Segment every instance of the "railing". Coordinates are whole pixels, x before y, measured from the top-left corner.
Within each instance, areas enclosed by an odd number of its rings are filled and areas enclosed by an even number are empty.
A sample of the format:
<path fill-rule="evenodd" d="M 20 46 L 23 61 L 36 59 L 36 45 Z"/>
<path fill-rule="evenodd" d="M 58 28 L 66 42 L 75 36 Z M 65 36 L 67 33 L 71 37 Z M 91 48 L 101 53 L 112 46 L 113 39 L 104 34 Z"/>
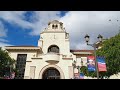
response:
<path fill-rule="evenodd" d="M 59 62 L 60 55 L 57 53 L 52 53 L 54 52 L 50 53 L 52 52 L 48 53 L 47 53 L 44 58 L 46 62 Z"/>

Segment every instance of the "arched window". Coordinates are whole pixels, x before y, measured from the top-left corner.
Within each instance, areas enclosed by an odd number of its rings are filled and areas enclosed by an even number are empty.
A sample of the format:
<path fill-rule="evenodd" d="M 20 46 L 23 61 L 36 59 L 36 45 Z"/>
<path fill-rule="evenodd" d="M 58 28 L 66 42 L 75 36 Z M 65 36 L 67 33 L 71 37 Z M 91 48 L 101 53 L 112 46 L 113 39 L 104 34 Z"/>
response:
<path fill-rule="evenodd" d="M 51 45 L 48 49 L 48 53 L 49 52 L 59 53 L 59 47 L 55 45 Z"/>
<path fill-rule="evenodd" d="M 55 29 L 59 28 L 58 27 L 58 25 L 55 25 Z"/>
<path fill-rule="evenodd" d="M 58 27 L 58 25 L 54 25 L 53 23 L 52 28 L 53 29 L 57 29 Z"/>
<path fill-rule="evenodd" d="M 56 28 L 55 27 L 55 25 L 52 25 L 52 29 Z"/>

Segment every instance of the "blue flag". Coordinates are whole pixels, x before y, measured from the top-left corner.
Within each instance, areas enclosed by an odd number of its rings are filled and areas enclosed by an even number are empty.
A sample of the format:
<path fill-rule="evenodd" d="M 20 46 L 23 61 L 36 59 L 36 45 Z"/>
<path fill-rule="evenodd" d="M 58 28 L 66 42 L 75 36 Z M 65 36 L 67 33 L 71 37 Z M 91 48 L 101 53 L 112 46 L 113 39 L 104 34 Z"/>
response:
<path fill-rule="evenodd" d="M 80 73 L 80 79 L 84 79 L 84 74 L 82 73 Z"/>

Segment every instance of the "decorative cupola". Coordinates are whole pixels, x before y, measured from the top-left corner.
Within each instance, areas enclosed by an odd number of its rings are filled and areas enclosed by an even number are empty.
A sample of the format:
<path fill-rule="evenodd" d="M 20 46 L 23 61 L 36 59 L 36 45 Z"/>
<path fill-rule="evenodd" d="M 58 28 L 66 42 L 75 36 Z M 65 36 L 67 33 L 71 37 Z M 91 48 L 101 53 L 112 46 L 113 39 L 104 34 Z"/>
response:
<path fill-rule="evenodd" d="M 57 21 L 59 20 L 54 20 L 48 23 L 48 28 L 45 30 L 52 31 L 64 31 L 63 24 L 64 23 Z"/>

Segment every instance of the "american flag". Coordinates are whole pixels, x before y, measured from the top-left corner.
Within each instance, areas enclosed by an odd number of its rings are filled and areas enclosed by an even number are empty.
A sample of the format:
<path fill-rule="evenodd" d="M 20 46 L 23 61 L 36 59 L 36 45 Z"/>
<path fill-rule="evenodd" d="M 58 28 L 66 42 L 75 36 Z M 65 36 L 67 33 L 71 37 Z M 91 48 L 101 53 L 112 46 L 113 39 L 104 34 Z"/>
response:
<path fill-rule="evenodd" d="M 106 66 L 105 60 L 104 57 L 97 57 L 98 67 L 99 72 L 102 71 L 107 71 Z"/>

